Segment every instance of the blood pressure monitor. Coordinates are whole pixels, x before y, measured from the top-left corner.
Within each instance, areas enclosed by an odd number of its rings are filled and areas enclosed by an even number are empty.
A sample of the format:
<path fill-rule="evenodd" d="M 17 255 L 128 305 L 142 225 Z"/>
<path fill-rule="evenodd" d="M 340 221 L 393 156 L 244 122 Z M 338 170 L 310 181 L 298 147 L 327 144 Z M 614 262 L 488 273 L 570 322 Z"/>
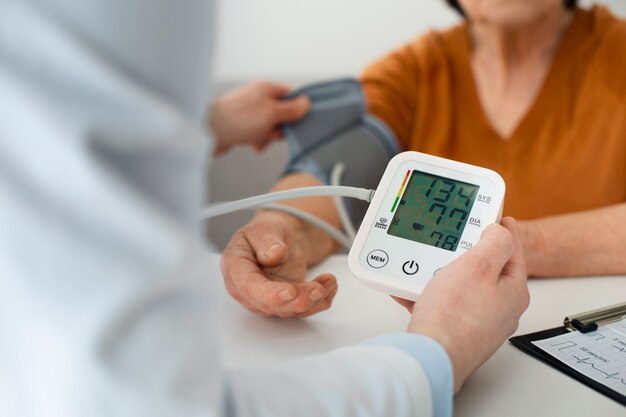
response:
<path fill-rule="evenodd" d="M 492 170 L 416 152 L 405 152 L 397 155 L 390 162 L 382 178 L 357 234 L 349 255 L 349 266 L 352 273 L 370 287 L 407 299 L 415 300 L 435 273 L 461 255 L 478 242 L 485 227 L 501 219 L 505 189 L 505 184 L 501 176 Z"/>

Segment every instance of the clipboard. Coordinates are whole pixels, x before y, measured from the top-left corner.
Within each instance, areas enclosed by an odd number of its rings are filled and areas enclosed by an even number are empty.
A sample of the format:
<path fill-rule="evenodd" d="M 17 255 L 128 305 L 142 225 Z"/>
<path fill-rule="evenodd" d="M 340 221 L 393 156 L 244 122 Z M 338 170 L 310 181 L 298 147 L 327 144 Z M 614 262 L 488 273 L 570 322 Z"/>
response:
<path fill-rule="evenodd" d="M 511 343 L 522 351 L 573 378 L 602 394 L 626 406 L 626 396 L 600 383 L 576 370 L 532 343 L 538 341 L 573 332 L 587 333 L 592 332 L 607 324 L 621 320 L 626 316 L 626 303 L 624 303 L 565 317 L 562 326 L 524 335 L 514 337 L 509 339 Z"/>

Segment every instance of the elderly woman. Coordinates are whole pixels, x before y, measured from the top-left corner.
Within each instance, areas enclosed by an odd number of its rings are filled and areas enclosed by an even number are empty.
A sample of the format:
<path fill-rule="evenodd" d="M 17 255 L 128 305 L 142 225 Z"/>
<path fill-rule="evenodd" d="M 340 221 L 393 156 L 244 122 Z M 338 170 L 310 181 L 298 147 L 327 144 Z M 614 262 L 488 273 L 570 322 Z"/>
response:
<path fill-rule="evenodd" d="M 494 169 L 503 176 L 508 186 L 504 213 L 519 218 L 529 272 L 537 276 L 625 273 L 626 265 L 626 123 L 626 23 L 612 15 L 606 8 L 597 6 L 588 11 L 577 7 L 575 0 L 449 0 L 450 4 L 465 16 L 465 23 L 443 32 L 431 32 L 398 49 L 366 70 L 362 79 L 371 112 L 386 122 L 393 130 L 404 150 L 415 150 Z M 263 211 L 235 235 L 224 254 L 224 275 L 230 291 L 246 305 L 268 314 L 307 315 L 328 307 L 336 289 L 336 280 L 327 275 L 303 284 L 306 268 L 336 250 L 333 241 L 323 233 L 284 214 Z M 332 201 L 321 198 L 291 203 L 339 226 Z M 317 184 L 317 180 L 304 172 L 284 177 L 276 189 Z M 274 300 L 269 306 L 259 300 Z M 237 262 L 245 257 L 253 262 Z"/>
<path fill-rule="evenodd" d="M 443 33 L 429 33 L 371 66 L 364 74 L 363 80 L 371 110 L 394 130 L 404 149 L 420 151 L 491 168 L 500 173 L 507 183 L 506 214 L 528 220 L 519 224 L 525 232 L 529 273 L 536 275 L 576 275 L 626 272 L 625 246 L 626 228 L 626 128 L 626 23 L 614 17 L 602 6 L 587 11 L 576 7 L 576 1 L 548 0 L 462 0 L 449 2 L 466 16 L 468 22 Z"/>

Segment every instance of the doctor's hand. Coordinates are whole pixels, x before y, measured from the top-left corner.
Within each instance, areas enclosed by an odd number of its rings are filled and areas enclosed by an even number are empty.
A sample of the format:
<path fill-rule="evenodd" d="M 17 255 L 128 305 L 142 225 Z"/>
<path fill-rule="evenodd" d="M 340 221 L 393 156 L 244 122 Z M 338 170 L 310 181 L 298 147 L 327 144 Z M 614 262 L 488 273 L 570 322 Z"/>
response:
<path fill-rule="evenodd" d="M 270 141 L 282 137 L 281 124 L 297 121 L 309 112 L 310 104 L 308 97 L 302 96 L 289 100 L 281 99 L 291 91 L 290 87 L 272 82 L 258 81 L 243 86 L 217 99 L 213 104 L 209 123 L 215 135 L 217 143 L 214 154 L 218 155 L 226 151 L 233 146 L 247 144 L 261 151 Z"/>
<path fill-rule="evenodd" d="M 310 246 L 316 244 L 310 240 L 303 241 L 303 224 L 298 220 L 286 214 L 270 211 L 260 211 L 252 221 L 235 233 L 224 252 L 222 258 L 222 270 L 227 290 L 237 301 L 249 310 L 268 316 L 287 317 L 305 317 L 329 308 L 337 291 L 336 278 L 331 274 L 323 274 L 305 283 L 307 267 L 311 262 L 310 255 L 313 251 Z"/>
<path fill-rule="evenodd" d="M 413 307 L 412 318 L 407 331 L 427 335 L 440 343 L 447 351 L 453 366 L 456 393 L 468 377 L 498 349 L 517 328 L 519 319 L 528 306 L 530 300 L 524 256 L 515 221 L 511 218 L 504 218 L 499 226 L 495 224 L 488 227 L 475 247 L 436 274 Z M 408 302 L 402 302 L 408 309 L 412 307 Z"/>

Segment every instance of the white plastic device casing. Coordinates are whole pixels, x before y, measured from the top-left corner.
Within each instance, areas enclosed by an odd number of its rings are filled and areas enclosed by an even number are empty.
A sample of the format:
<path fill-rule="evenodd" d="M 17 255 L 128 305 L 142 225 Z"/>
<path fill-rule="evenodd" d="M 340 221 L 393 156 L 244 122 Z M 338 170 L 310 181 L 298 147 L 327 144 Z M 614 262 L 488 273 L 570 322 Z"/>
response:
<path fill-rule="evenodd" d="M 409 300 L 415 300 L 436 272 L 460 256 L 478 242 L 483 231 L 488 225 L 501 220 L 505 191 L 505 183 L 501 176 L 492 170 L 417 152 L 404 152 L 397 155 L 389 162 L 356 236 L 348 257 L 350 271 L 366 285 L 377 290 Z M 387 230 L 394 216 L 391 209 L 408 171 L 417 171 L 475 185 L 479 187 L 456 251 L 448 250 L 388 234 Z"/>

